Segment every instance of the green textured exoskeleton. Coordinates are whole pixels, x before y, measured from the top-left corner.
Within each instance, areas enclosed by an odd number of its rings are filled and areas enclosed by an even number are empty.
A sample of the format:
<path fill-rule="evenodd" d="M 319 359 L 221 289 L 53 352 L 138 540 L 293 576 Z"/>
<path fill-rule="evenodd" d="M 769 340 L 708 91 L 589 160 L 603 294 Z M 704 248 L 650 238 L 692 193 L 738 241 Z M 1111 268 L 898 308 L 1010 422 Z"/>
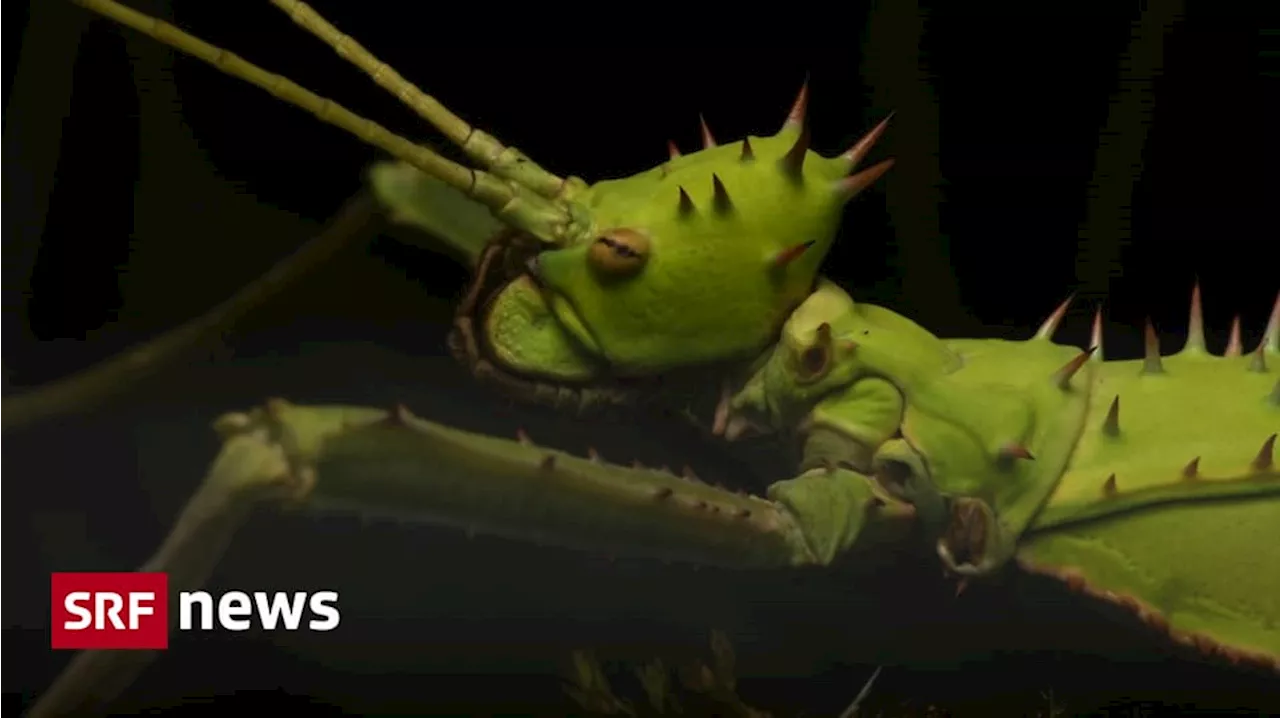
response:
<path fill-rule="evenodd" d="M 1068 307 L 1065 302 L 1030 341 L 939 340 L 909 320 L 880 307 L 856 304 L 837 288 L 825 284 L 791 317 L 769 359 L 726 404 L 716 429 L 732 439 L 749 430 L 798 432 L 810 466 L 848 466 L 877 478 L 885 489 L 915 505 L 945 567 L 963 576 L 986 575 L 1015 558 L 1027 569 L 1059 576 L 1078 587 L 1133 608 L 1147 621 L 1171 628 L 1178 638 L 1237 659 L 1254 659 L 1273 666 L 1280 641 L 1280 582 L 1275 549 L 1254 542 L 1273 530 L 1280 515 L 1274 448 L 1280 419 L 1276 374 L 1278 302 L 1267 331 L 1270 340 L 1245 357 L 1236 338 L 1221 358 L 1205 352 L 1198 289 L 1193 296 L 1190 338 L 1180 353 L 1161 358 L 1151 330 L 1144 360 L 1103 362 L 1100 316 L 1089 352 L 1054 344 L 1050 338 Z M 1176 421 L 1192 405 L 1198 421 Z"/>
<path fill-rule="evenodd" d="M 247 507 L 266 499 L 410 512 L 424 520 L 581 547 L 748 567 L 831 565 L 838 557 L 924 534 L 939 565 L 968 580 L 1014 565 L 1059 577 L 1072 587 L 1132 608 L 1145 620 L 1206 651 L 1280 670 L 1280 541 L 1257 541 L 1280 527 L 1280 481 L 1273 450 L 1280 419 L 1280 298 L 1260 347 L 1246 355 L 1236 340 L 1222 358 L 1205 352 L 1197 290 L 1187 347 L 1164 358 L 1152 342 L 1143 361 L 1103 362 L 1100 322 L 1089 352 L 1052 343 L 1066 304 L 1028 341 L 946 340 L 886 308 L 860 304 L 817 275 L 849 200 L 890 168 L 888 160 L 855 173 L 886 125 L 831 159 L 809 151 L 803 89 L 778 133 L 719 145 L 703 125 L 704 148 L 627 178 L 596 182 L 558 177 L 446 110 L 298 1 L 272 2 L 400 98 L 462 150 L 476 169 L 452 162 L 332 103 L 174 28 L 106 0 L 80 3 L 256 84 L 397 157 L 372 171 L 372 186 L 392 219 L 428 232 L 475 271 L 456 316 L 451 349 L 477 376 L 519 396 L 579 411 L 605 404 L 665 403 L 700 420 L 728 441 L 753 431 L 793 435 L 804 448 L 796 476 L 772 484 L 763 497 L 740 494 L 663 471 L 624 467 L 516 441 L 471 434 L 418 419 L 405 408 L 306 407 L 278 400 L 216 421 L 225 449 L 149 569 L 170 570 L 177 590 L 200 583 Z M 52 688 L 44 710 L 64 713 L 110 666 L 111 657 L 85 653 Z"/>

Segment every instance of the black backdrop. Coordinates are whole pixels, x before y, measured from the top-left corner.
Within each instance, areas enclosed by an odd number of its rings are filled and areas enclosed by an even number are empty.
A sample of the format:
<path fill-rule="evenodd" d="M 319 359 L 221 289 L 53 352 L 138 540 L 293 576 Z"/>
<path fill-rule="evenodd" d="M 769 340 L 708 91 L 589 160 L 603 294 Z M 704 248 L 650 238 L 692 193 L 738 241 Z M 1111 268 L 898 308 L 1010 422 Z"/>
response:
<path fill-rule="evenodd" d="M 1136 354 L 1145 315 L 1162 328 L 1166 352 L 1180 344 L 1192 279 L 1201 278 L 1213 345 L 1220 350 L 1231 315 L 1243 314 L 1247 346 L 1257 341 L 1277 291 L 1275 208 L 1279 112 L 1275 39 L 1258 18 L 1201 5 L 1161 4 L 1143 17 L 1123 3 L 1011 14 L 1005 9 L 939 13 L 910 3 L 850 6 L 809 23 L 845 30 L 825 42 L 764 23 L 721 34 L 733 42 L 666 47 L 653 37 L 697 36 L 690 28 L 630 37 L 614 26 L 591 46 L 577 24 L 527 21 L 482 7 L 474 30 L 400 4 L 319 2 L 316 9 L 456 111 L 555 170 L 592 179 L 630 174 L 663 159 L 666 139 L 694 148 L 700 112 L 722 140 L 775 131 L 806 72 L 812 81 L 811 122 L 818 150 L 836 153 L 891 110 L 898 113 L 877 154 L 900 159 L 889 178 L 854 204 L 826 271 L 861 299 L 891 306 L 941 334 L 1023 338 L 1069 291 L 1080 293 L 1061 339 L 1083 345 L 1093 304 L 1106 299 L 1109 356 Z M 344 593 L 341 637 L 183 639 L 121 700 L 120 709 L 174 707 L 186 696 L 240 695 L 184 708 L 191 713 L 261 705 L 359 712 L 475 713 L 568 710 L 549 665 L 576 646 L 638 655 L 701 643 L 709 626 L 725 626 L 740 644 L 747 697 L 815 715 L 834 713 L 872 667 L 839 662 L 838 652 L 878 616 L 821 575 L 740 576 L 562 552 L 387 523 L 267 514 L 253 520 L 214 577 L 214 587 L 335 587 Z M 5 46 L 5 392 L 63 376 L 201 313 L 296 247 L 361 186 L 361 173 L 376 153 L 299 111 L 138 36 L 56 2 L 6 10 L 6 29 L 26 28 Z M 275 394 L 304 401 L 404 402 L 426 417 L 499 433 L 535 423 L 543 440 L 581 449 L 586 428 L 508 403 L 473 385 L 444 354 L 445 325 L 466 273 L 436 255 L 385 238 L 348 250 L 195 355 L 99 410 L 5 437 L 5 701 L 30 701 L 67 657 L 47 651 L 47 573 L 65 569 L 130 569 L 148 556 L 217 447 L 207 418 Z M 894 712 L 936 703 L 956 713 L 997 714 L 1044 710 L 1040 692 L 1053 688 L 1072 712 L 1136 700 L 1247 706 L 1260 700 L 1265 681 L 1199 663 L 1135 630 L 1119 630 L 1042 586 L 975 588 L 959 599 L 926 595 L 893 602 L 914 619 L 895 644 L 915 657 L 886 671 L 871 703 Z M 411 114 L 264 3 L 135 4 L 406 134 L 424 135 Z M 689 437 L 640 422 L 627 433 L 594 427 L 605 454 L 708 459 Z"/>

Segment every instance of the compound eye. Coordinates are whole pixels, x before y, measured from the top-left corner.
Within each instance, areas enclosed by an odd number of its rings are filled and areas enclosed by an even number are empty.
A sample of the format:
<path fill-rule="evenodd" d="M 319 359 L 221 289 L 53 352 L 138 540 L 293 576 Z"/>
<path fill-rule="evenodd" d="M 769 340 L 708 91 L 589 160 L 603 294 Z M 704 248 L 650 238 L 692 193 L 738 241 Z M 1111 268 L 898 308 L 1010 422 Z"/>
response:
<path fill-rule="evenodd" d="M 595 240 L 589 248 L 587 257 L 589 264 L 597 271 L 605 275 L 615 277 L 623 277 L 635 275 L 645 264 L 649 256 L 650 246 L 648 238 L 639 232 L 627 229 L 618 229 L 606 233 Z"/>

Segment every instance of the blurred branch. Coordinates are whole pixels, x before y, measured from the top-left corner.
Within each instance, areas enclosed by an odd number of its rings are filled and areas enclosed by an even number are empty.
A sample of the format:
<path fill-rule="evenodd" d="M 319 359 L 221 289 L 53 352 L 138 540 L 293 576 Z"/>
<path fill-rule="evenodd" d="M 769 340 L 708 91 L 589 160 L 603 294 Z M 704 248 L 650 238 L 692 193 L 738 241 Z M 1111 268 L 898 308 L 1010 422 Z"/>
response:
<path fill-rule="evenodd" d="M 926 29 L 928 11 L 915 0 L 877 0 L 870 9 L 863 61 L 865 78 L 876 107 L 894 110 L 893 131 L 900 140 L 895 143 L 896 165 L 888 177 L 886 203 L 897 238 L 897 254 L 906 306 L 932 308 L 941 322 L 950 327 L 965 320 L 961 307 L 958 279 L 950 265 L 947 237 L 942 232 L 939 213 L 942 204 L 938 102 L 922 48 Z"/>
<path fill-rule="evenodd" d="M 63 122 L 69 113 L 73 73 L 81 38 L 88 24 L 88 17 L 67 3 L 32 1 L 17 66 L 5 99 L 3 135 L 3 154 L 4 258 L 5 340 L 20 339 L 25 331 L 26 304 L 60 154 Z"/>
<path fill-rule="evenodd" d="M 1093 171 L 1088 190 L 1085 218 L 1080 230 L 1076 269 L 1081 297 L 1099 297 L 1109 293 L 1110 280 L 1120 272 L 1122 248 L 1132 237 L 1132 203 L 1134 190 L 1142 174 L 1144 153 L 1155 106 L 1154 84 L 1163 71 L 1165 38 L 1172 26 L 1182 19 L 1183 0 L 1168 0 L 1167 2 L 1145 3 L 1139 19 L 1132 23 L 1129 44 L 1121 56 L 1116 90 L 1111 95 L 1106 123 L 1098 139 Z"/>
<path fill-rule="evenodd" d="M 156 372 L 193 349 L 218 336 L 251 310 L 279 292 L 357 238 L 369 237 L 380 224 L 380 214 L 373 199 L 362 192 L 350 201 L 326 228 L 296 251 L 236 293 L 201 316 L 78 373 L 15 396 L 6 396 L 3 402 L 2 427 L 6 431 L 71 412 L 88 410 L 113 396 L 130 388 L 138 381 Z"/>

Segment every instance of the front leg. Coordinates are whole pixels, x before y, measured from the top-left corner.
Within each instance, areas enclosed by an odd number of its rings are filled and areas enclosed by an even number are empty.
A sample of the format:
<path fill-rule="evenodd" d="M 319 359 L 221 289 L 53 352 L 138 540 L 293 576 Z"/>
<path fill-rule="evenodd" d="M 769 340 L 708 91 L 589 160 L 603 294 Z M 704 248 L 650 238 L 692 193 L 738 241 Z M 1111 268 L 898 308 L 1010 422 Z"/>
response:
<path fill-rule="evenodd" d="M 188 501 L 171 530 L 151 558 L 140 567 L 140 572 L 167 572 L 171 591 L 191 591 L 201 589 L 254 506 L 264 501 L 286 501 L 306 494 L 314 475 L 304 467 L 291 465 L 283 450 L 266 427 L 240 427 L 234 417 L 215 425 L 226 436 L 223 447 L 197 491 Z M 30 717 L 94 714 L 128 686 L 156 655 L 155 651 L 90 651 L 75 656 L 31 709 Z"/>
<path fill-rule="evenodd" d="M 767 498 L 746 495 L 659 470 L 626 468 L 541 447 L 462 431 L 416 418 L 401 406 L 391 410 L 338 406 L 307 407 L 274 399 L 258 410 L 224 415 L 214 425 L 224 438 L 222 451 L 162 545 L 141 570 L 169 573 L 173 591 L 196 590 L 204 583 L 244 519 L 257 504 L 288 504 L 405 515 L 420 521 L 591 550 L 749 568 L 823 565 L 858 544 L 895 540 L 910 528 L 912 508 L 883 494 L 864 475 L 845 469 L 816 469 L 770 487 Z M 86 651 L 76 656 L 31 711 L 32 716 L 81 714 L 107 702 L 127 686 L 155 654 L 133 651 Z"/>

